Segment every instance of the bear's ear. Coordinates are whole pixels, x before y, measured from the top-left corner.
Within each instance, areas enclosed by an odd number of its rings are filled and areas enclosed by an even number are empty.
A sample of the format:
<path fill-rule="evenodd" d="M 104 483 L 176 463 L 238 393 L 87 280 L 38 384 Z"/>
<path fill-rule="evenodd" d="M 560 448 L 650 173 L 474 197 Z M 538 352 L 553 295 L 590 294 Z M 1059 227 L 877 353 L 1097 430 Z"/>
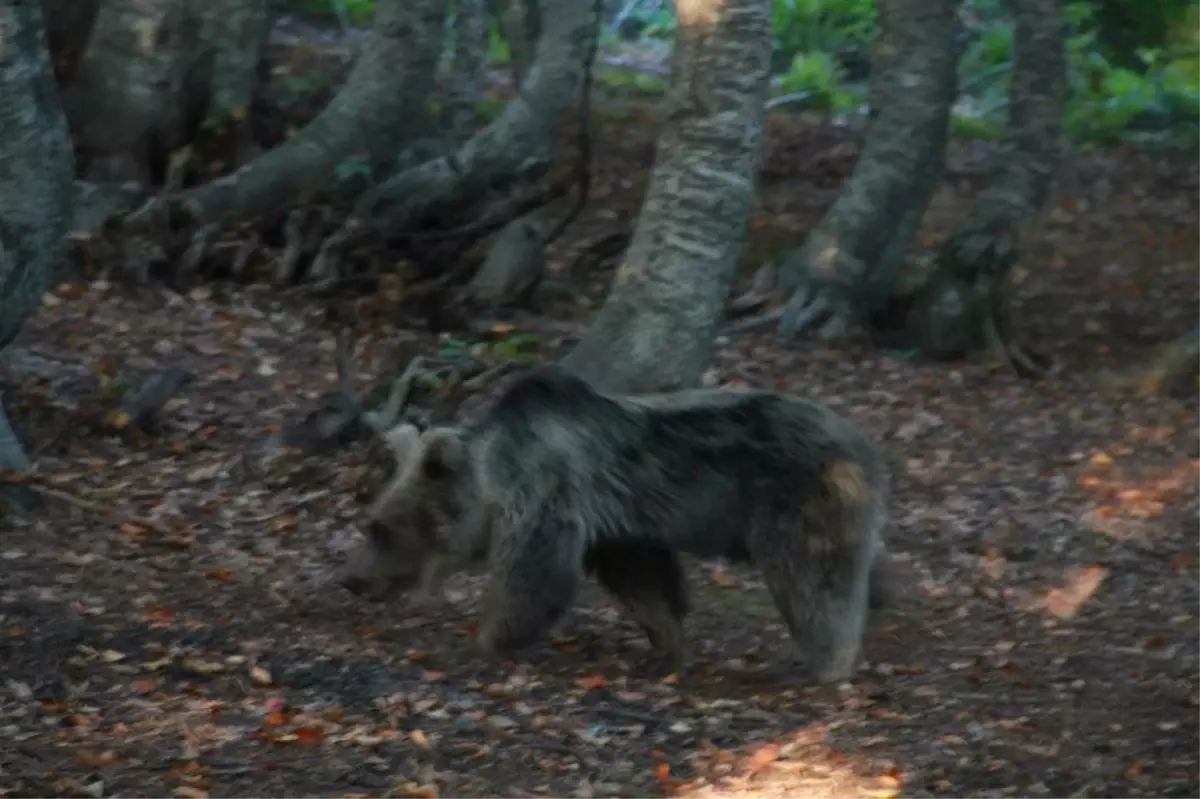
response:
<path fill-rule="evenodd" d="M 431 479 L 441 479 L 449 477 L 458 472 L 465 463 L 466 454 L 465 445 L 459 431 L 452 427 L 435 427 L 426 431 L 420 438 L 423 451 L 422 458 L 422 468 L 425 476 Z"/>
<path fill-rule="evenodd" d="M 419 456 L 422 448 L 422 439 L 420 431 L 414 425 L 407 423 L 402 423 L 382 433 L 382 437 L 394 457 L 398 471 L 403 470 L 405 466 Z"/>

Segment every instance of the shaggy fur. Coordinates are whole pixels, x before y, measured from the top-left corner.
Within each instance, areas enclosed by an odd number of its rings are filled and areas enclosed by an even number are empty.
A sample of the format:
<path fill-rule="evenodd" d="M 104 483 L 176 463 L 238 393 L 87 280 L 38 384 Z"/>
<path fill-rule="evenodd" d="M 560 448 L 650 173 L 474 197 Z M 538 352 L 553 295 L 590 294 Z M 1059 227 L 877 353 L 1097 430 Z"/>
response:
<path fill-rule="evenodd" d="M 469 424 L 420 431 L 406 424 L 387 433 L 398 470 L 370 509 L 369 537 L 338 578 L 355 593 L 376 595 L 435 585 L 440 578 L 467 563 L 486 559 L 491 570 L 479 636 L 484 651 L 496 652 L 528 645 L 571 606 L 581 575 L 591 573 L 621 601 L 652 642 L 676 667 L 683 661 L 682 621 L 689 606 L 679 553 L 753 562 L 759 569 L 815 680 L 825 682 L 849 678 L 857 665 L 868 605 L 881 602 L 888 478 L 881 457 L 857 427 L 818 403 L 764 391 L 698 390 L 637 397 L 607 396 L 559 368 L 546 368 L 519 379 L 490 408 Z"/>

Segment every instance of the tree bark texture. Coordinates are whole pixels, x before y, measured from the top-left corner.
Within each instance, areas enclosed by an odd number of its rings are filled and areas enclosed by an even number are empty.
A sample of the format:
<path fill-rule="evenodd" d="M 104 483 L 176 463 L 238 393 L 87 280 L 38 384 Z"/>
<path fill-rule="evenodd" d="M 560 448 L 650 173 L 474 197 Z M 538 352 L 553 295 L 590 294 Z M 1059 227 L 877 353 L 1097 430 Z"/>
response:
<path fill-rule="evenodd" d="M 855 169 L 837 200 L 799 248 L 787 256 L 780 271 L 780 289 L 792 293 L 779 323 L 783 339 L 815 330 L 821 338 L 838 338 L 860 321 L 873 305 L 887 298 L 899 263 L 940 176 L 948 130 L 949 116 L 956 89 L 956 60 L 953 47 L 955 0 L 882 0 L 877 4 L 880 29 L 873 56 L 871 98 L 876 101 L 864 147 Z"/>
<path fill-rule="evenodd" d="M 631 245 L 617 271 L 609 297 L 583 339 L 564 359 L 563 365 L 605 390 L 638 393 L 694 387 L 711 355 L 716 325 L 726 301 L 742 244 L 759 172 L 770 55 L 770 8 L 767 0 L 676 0 L 677 30 L 666 126 L 659 139 L 657 159 Z"/>
<path fill-rule="evenodd" d="M 59 75 L 63 82 L 65 111 L 79 149 L 82 171 L 95 180 L 136 180 L 148 186 L 162 175 L 169 155 L 202 133 L 213 140 L 226 135 L 233 144 L 233 157 L 244 151 L 250 135 L 245 123 L 271 21 L 267 0 L 214 0 L 205 4 L 172 0 L 87 0 L 53 23 L 51 45 L 62 49 Z M 44 0 L 44 5 L 55 14 L 64 0 Z"/>
<path fill-rule="evenodd" d="M 358 158 L 373 170 L 394 159 L 404 144 L 419 135 L 430 123 L 426 104 L 431 91 L 440 55 L 446 0 L 381 0 L 377 4 L 373 29 L 346 84 L 320 114 L 289 140 L 227 176 L 176 196 L 195 220 L 219 221 L 252 217 L 324 192 L 337 183 L 339 167 Z"/>
<path fill-rule="evenodd" d="M 999 159 L 987 188 L 976 201 L 967 219 L 956 229 L 940 251 L 935 271 L 919 294 L 911 319 L 918 345 L 930 355 L 954 357 L 987 348 L 1002 348 L 1007 356 L 1021 358 L 1009 346 L 1007 302 L 1004 291 L 1011 268 L 1019 256 L 1020 240 L 1042 210 L 1059 159 L 1061 124 L 1066 82 L 1064 19 L 1061 0 L 1014 0 L 1014 61 L 1009 94 L 1009 125 Z"/>
<path fill-rule="evenodd" d="M 411 226 L 414 220 L 437 208 L 448 208 L 467 203 L 475 204 L 494 185 L 547 168 L 553 161 L 556 129 L 564 112 L 578 103 L 590 45 L 598 32 L 592 0 L 556 0 L 553 13 L 546 16 L 544 31 L 536 50 L 536 56 L 520 91 L 497 119 L 471 137 L 454 155 L 435 159 L 395 175 L 375 190 L 365 194 L 356 207 L 354 217 L 361 220 L 374 213 L 386 219 L 389 229 L 402 230 Z"/>
<path fill-rule="evenodd" d="M 74 169 L 71 143 L 45 39 L 41 8 L 38 0 L 11 0 L 0 4 L 0 30 L 4 35 L 0 48 L 0 350 L 10 344 L 29 315 L 36 310 L 65 251 Z M 0 469 L 26 470 L 30 463 L 0 406 Z"/>
<path fill-rule="evenodd" d="M 90 37 L 102 0 L 42 0 L 41 4 L 48 46 L 56 77 L 60 86 L 69 85 L 73 79 L 81 57 Z"/>
<path fill-rule="evenodd" d="M 541 34 L 543 13 L 541 0 L 490 0 L 489 5 L 493 15 L 497 20 L 500 34 L 508 46 L 510 59 L 510 65 L 515 86 L 521 86 L 535 57 L 535 50 Z"/>
<path fill-rule="evenodd" d="M 475 117 L 475 106 L 482 87 L 488 50 L 488 10 L 485 0 L 456 0 L 455 5 L 452 83 L 448 96 L 442 106 L 441 127 L 451 146 L 456 147 L 465 139 Z"/>
<path fill-rule="evenodd" d="M 1009 121 L 1001 158 L 998 162 L 989 185 L 973 205 L 971 213 L 946 246 L 951 251 L 963 249 L 964 240 L 978 235 L 980 231 L 1002 229 L 1022 231 L 1040 214 L 1059 161 L 1061 125 L 1066 81 L 1066 65 L 1063 29 L 1064 21 L 1061 0 L 1014 0 L 1014 57 L 1009 96 Z M 980 247 L 966 247 L 966 251 L 979 251 Z"/>

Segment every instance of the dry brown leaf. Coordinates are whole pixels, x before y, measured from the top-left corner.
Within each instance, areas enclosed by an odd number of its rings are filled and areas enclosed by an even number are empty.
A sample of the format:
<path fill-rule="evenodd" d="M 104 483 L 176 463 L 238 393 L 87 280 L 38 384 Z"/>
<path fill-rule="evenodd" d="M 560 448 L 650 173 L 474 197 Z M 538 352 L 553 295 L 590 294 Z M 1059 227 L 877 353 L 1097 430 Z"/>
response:
<path fill-rule="evenodd" d="M 184 670 L 196 675 L 205 676 L 209 676 L 222 673 L 226 670 L 225 664 L 218 661 L 209 661 L 194 657 L 184 658 L 180 665 Z"/>
<path fill-rule="evenodd" d="M 120 431 L 126 429 L 130 424 L 133 418 L 126 411 L 120 410 L 110 412 L 106 415 L 104 420 L 105 426 L 114 431 Z"/>
<path fill-rule="evenodd" d="M 277 534 L 282 534 L 292 530 L 298 526 L 299 518 L 298 514 L 293 511 L 289 511 L 273 519 L 270 524 L 272 533 Z"/>
<path fill-rule="evenodd" d="M 210 793 L 203 789 L 194 786 L 184 785 L 175 787 L 172 792 L 173 796 L 180 797 L 180 799 L 208 799 Z"/>
<path fill-rule="evenodd" d="M 114 751 L 108 750 L 98 754 L 91 752 L 80 752 L 75 755 L 75 760 L 82 765 L 90 767 L 95 767 L 107 765 L 112 763 L 117 759 Z"/>
<path fill-rule="evenodd" d="M 325 738 L 325 733 L 323 729 L 319 727 L 304 726 L 295 728 L 292 732 L 296 739 L 304 743 L 316 743 L 321 741 Z"/>
<path fill-rule="evenodd" d="M 1110 572 L 1107 568 L 1097 564 L 1074 568 L 1068 575 L 1066 588 L 1049 590 L 1044 601 L 1044 606 L 1051 614 L 1060 619 L 1067 620 L 1077 616 L 1084 604 L 1096 591 Z"/>
<path fill-rule="evenodd" d="M 780 746 L 773 744 L 769 744 L 761 747 L 754 752 L 747 760 L 747 767 L 752 773 L 756 773 L 766 768 L 778 758 L 780 751 Z"/>
<path fill-rule="evenodd" d="M 606 678 L 602 675 L 597 674 L 577 677 L 574 680 L 575 686 L 586 691 L 604 689 L 608 684 Z"/>
<path fill-rule="evenodd" d="M 979 559 L 980 568 L 992 581 L 999 581 L 1002 577 L 1007 567 L 1007 560 L 996 546 L 990 544 L 985 547 L 983 552 Z"/>
<path fill-rule="evenodd" d="M 155 623 L 162 623 L 169 622 L 172 618 L 172 613 L 169 609 L 161 607 L 143 608 L 138 612 L 144 620 Z"/>
<path fill-rule="evenodd" d="M 233 570 L 227 567 L 216 567 L 207 569 L 204 573 L 205 577 L 210 580 L 224 582 L 232 582 L 235 578 L 235 574 Z"/>

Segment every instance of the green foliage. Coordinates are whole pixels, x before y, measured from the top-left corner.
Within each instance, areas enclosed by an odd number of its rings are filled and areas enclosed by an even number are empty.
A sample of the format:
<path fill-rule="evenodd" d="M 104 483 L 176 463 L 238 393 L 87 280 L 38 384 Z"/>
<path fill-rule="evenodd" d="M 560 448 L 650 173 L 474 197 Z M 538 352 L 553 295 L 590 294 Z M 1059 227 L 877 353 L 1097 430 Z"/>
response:
<path fill-rule="evenodd" d="M 808 106 L 826 110 L 845 111 L 860 105 L 863 95 L 860 76 L 849 75 L 841 59 L 844 54 L 865 53 L 873 36 L 875 13 L 874 0 L 772 0 L 771 10 L 774 45 L 773 60 L 774 69 L 773 84 L 784 94 L 805 96 Z"/>
<path fill-rule="evenodd" d="M 1200 4 L 1195 0 L 1068 0 L 1065 7 L 1069 75 L 1064 127 L 1067 137 L 1082 142 L 1132 141 L 1144 145 L 1167 144 L 1187 146 L 1200 145 Z M 770 0 L 773 35 L 772 80 L 776 94 L 786 96 L 785 108 L 805 107 L 837 112 L 851 111 L 861 105 L 865 96 L 867 61 L 876 22 L 875 0 Z M 952 130 L 959 136 L 993 138 L 1004 132 L 1014 36 L 1010 0 L 960 0 L 965 40 L 959 63 L 960 98 L 955 107 Z M 631 39 L 669 40 L 676 23 L 668 1 L 644 0 L 628 11 L 617 31 L 606 31 L 602 40 L 606 47 L 620 46 Z M 367 22 L 373 13 L 374 0 L 280 0 L 287 11 L 313 17 Z M 612 87 L 656 94 L 665 89 L 662 78 L 635 70 L 601 68 L 596 79 Z M 489 24 L 488 61 L 505 65 L 511 56 L 494 18 Z"/>
<path fill-rule="evenodd" d="M 491 340 L 472 341 L 447 335 L 442 336 L 438 357 L 446 358 L 479 357 L 487 357 L 504 360 L 510 360 L 519 365 L 531 365 L 536 362 L 535 354 L 540 343 L 536 335 L 529 333 L 498 331 Z"/>
<path fill-rule="evenodd" d="M 1104 16 L 1123 3 L 1111 0 L 1107 3 L 1075 2 L 1068 4 L 1068 16 L 1072 29 L 1068 44 L 1069 96 L 1063 127 L 1071 137 L 1086 141 L 1130 140 L 1149 145 L 1156 144 L 1193 145 L 1197 140 L 1197 118 L 1200 114 L 1200 83 L 1196 60 L 1196 22 L 1194 1 L 1184 5 L 1177 2 L 1146 3 L 1139 6 L 1152 20 L 1137 27 L 1145 33 L 1153 32 L 1162 38 L 1145 42 L 1131 53 L 1114 50 L 1114 37 L 1104 31 Z"/>
<path fill-rule="evenodd" d="M 965 139 L 986 140 L 997 140 L 1003 135 L 1003 128 L 978 115 L 959 113 L 954 113 L 951 118 L 951 132 L 956 137 Z"/>
<path fill-rule="evenodd" d="M 507 101 L 493 97 L 483 97 L 476 101 L 474 105 L 475 112 L 478 117 L 485 122 L 489 122 L 499 117 L 503 112 L 507 105 Z"/>
<path fill-rule="evenodd" d="M 488 32 L 488 62 L 499 65 L 508 64 L 511 59 L 511 53 L 508 45 L 501 33 L 498 21 L 493 17 L 489 19 Z"/>
<path fill-rule="evenodd" d="M 1118 0 L 1076 0 L 1066 5 L 1068 80 L 1068 97 L 1063 123 L 1067 137 L 1082 142 L 1134 141 L 1146 145 L 1160 144 L 1189 145 L 1197 140 L 1197 118 L 1200 114 L 1197 91 L 1198 67 L 1195 47 L 1169 46 L 1187 32 L 1195 42 L 1195 0 L 1131 4 Z M 1011 62 L 1013 27 L 1005 5 L 995 0 L 968 0 L 964 7 L 970 41 L 960 59 L 960 99 L 955 112 L 955 131 L 965 135 L 974 132 L 990 137 L 1002 131 L 1006 121 Z M 1129 38 L 1105 30 L 1105 23 L 1112 25 L 1141 9 L 1151 20 L 1134 28 L 1159 37 L 1127 52 L 1114 50 L 1114 43 L 1128 44 Z M 1112 11 L 1114 6 L 1121 6 L 1121 16 Z"/>
<path fill-rule="evenodd" d="M 862 99 L 862 91 L 855 92 L 845 87 L 845 70 L 833 55 L 823 52 L 795 54 L 788 72 L 773 78 L 773 85 L 787 95 L 800 95 L 809 107 L 825 110 L 848 111 L 859 105 Z"/>
<path fill-rule="evenodd" d="M 849 47 L 866 47 L 874 35 L 875 7 L 873 0 L 772 0 L 772 24 L 777 47 L 792 52 L 821 50 L 834 51 Z"/>
<path fill-rule="evenodd" d="M 666 82 L 660 75 L 609 65 L 598 65 L 595 71 L 596 79 L 611 89 L 624 90 L 626 94 L 639 94 L 660 95 L 666 90 Z"/>
<path fill-rule="evenodd" d="M 1117 66 L 1140 72 L 1144 62 L 1141 51 L 1146 48 L 1157 48 L 1176 40 L 1177 36 L 1182 33 L 1194 43 L 1196 31 L 1196 1 L 1192 0 L 1091 0 L 1081 5 L 1088 5 L 1091 20 L 1094 24 L 1097 42 L 1108 60 Z"/>

